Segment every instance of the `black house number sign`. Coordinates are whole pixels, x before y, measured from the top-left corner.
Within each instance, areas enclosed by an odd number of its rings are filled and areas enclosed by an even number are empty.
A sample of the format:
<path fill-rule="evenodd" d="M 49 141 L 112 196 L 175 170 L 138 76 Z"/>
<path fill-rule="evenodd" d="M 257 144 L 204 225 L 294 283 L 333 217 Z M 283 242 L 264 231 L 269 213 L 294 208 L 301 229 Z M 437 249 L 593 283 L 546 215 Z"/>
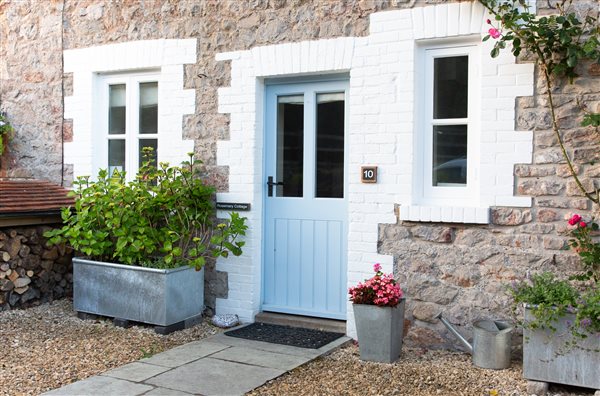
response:
<path fill-rule="evenodd" d="M 377 183 L 377 166 L 362 166 L 361 169 L 361 182 L 364 183 Z"/>

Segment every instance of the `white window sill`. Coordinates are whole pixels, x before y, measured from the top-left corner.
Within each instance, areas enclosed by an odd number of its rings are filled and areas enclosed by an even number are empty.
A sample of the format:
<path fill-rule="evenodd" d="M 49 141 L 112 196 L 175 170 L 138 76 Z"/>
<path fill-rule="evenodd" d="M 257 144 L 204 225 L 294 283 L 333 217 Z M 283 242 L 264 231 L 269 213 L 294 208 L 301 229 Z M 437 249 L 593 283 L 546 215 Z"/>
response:
<path fill-rule="evenodd" d="M 405 221 L 430 222 L 468 223 L 471 224 L 489 224 L 489 207 L 470 207 L 448 206 L 438 206 L 402 205 L 400 208 L 399 219 Z"/>

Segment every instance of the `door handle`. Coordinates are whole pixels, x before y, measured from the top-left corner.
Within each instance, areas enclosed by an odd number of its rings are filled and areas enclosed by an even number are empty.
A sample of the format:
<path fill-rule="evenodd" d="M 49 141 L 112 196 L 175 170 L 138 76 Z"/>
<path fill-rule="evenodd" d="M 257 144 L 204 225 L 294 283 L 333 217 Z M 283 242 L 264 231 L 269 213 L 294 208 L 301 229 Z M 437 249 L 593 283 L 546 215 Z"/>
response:
<path fill-rule="evenodd" d="M 285 184 L 282 182 L 274 182 L 272 176 L 269 176 L 268 179 L 267 183 L 268 189 L 268 196 L 271 197 L 272 197 L 273 193 L 273 186 L 282 186 Z"/>

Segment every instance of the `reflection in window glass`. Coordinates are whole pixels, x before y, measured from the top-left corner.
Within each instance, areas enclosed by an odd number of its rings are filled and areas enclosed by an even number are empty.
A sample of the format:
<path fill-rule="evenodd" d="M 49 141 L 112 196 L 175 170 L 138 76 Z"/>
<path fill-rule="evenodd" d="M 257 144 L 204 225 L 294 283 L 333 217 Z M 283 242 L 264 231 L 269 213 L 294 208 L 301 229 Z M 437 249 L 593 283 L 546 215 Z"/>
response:
<path fill-rule="evenodd" d="M 120 84 L 116 85 L 109 85 L 109 134 L 124 134 L 126 129 L 126 88 L 125 84 Z"/>
<path fill-rule="evenodd" d="M 325 93 L 317 95 L 317 103 L 316 154 L 316 197 L 321 198 L 343 198 L 344 194 L 344 93 Z"/>
<path fill-rule="evenodd" d="M 279 96 L 277 110 L 277 132 L 276 181 L 284 184 L 276 187 L 276 196 L 281 197 L 303 197 L 303 183 L 304 127 L 304 99 L 303 95 L 294 95 L 292 96 Z"/>
<path fill-rule="evenodd" d="M 108 141 L 108 164 L 109 174 L 112 175 L 116 171 L 122 172 L 125 171 L 125 140 L 119 139 L 113 139 Z"/>
<path fill-rule="evenodd" d="M 147 161 L 151 161 L 152 165 L 157 166 L 157 139 L 139 139 L 139 164 L 140 168 L 143 164 L 143 163 Z M 146 158 L 143 151 L 144 148 L 152 148 L 152 152 L 150 157 Z"/>
<path fill-rule="evenodd" d="M 158 82 L 148 82 L 146 83 L 139 83 L 139 132 L 142 134 L 156 134 L 158 130 L 157 126 L 158 122 Z"/>
<path fill-rule="evenodd" d="M 432 176 L 433 186 L 465 186 L 467 178 L 467 125 L 447 125 L 443 126 L 433 126 L 433 172 Z"/>
<path fill-rule="evenodd" d="M 468 56 L 453 56 L 453 57 L 434 58 L 434 72 L 433 119 L 467 118 L 468 94 Z"/>

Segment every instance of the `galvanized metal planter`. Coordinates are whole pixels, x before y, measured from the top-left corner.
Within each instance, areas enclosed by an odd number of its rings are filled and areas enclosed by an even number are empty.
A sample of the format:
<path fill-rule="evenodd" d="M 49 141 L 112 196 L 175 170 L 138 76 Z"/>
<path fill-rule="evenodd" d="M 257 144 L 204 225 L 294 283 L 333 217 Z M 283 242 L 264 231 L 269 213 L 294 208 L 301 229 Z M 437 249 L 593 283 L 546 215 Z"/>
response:
<path fill-rule="evenodd" d="M 196 271 L 192 268 L 186 267 L 165 270 L 94 261 L 78 258 L 73 258 L 73 299 L 74 309 L 79 312 L 100 315 L 161 326 L 170 326 L 201 315 L 204 308 L 204 271 Z"/>
<path fill-rule="evenodd" d="M 584 340 L 577 340 L 578 347 L 566 347 L 564 343 L 573 339 L 566 321 L 575 322 L 575 315 L 567 315 L 553 325 L 558 331 L 524 329 L 524 347 L 523 374 L 524 378 L 531 380 L 571 385 L 596 389 L 600 389 L 600 337 L 589 337 Z M 525 320 L 533 320 L 533 315 L 530 309 L 525 310 Z"/>
<path fill-rule="evenodd" d="M 396 361 L 399 358 L 402 346 L 404 314 L 405 308 L 405 299 L 401 299 L 400 303 L 395 307 L 381 307 L 373 305 L 359 304 L 353 304 L 353 308 L 357 332 L 361 360 L 389 363 Z"/>

